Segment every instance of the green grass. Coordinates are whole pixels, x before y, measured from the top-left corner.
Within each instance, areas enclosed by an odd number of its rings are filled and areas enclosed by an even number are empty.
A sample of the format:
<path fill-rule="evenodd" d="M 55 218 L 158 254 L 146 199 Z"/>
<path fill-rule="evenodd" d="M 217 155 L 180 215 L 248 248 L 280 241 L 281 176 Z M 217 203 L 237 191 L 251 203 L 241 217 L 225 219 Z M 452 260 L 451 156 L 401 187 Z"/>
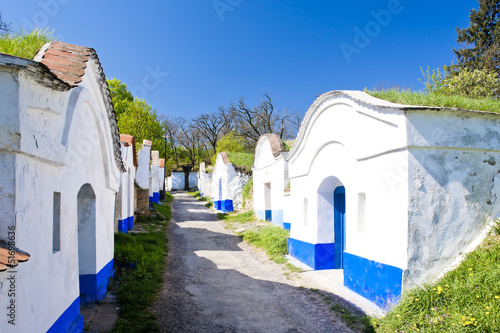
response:
<path fill-rule="evenodd" d="M 44 30 L 36 28 L 30 32 L 8 33 L 0 35 L 0 52 L 11 55 L 28 59 L 33 59 L 44 44 L 55 40 L 52 33 L 46 29 Z"/>
<path fill-rule="evenodd" d="M 468 254 L 466 258 L 458 268 L 446 274 L 441 280 L 412 289 L 404 294 L 400 303 L 396 306 L 382 319 L 372 319 L 377 327 L 377 332 L 499 332 L 500 324 L 500 242 L 499 229 L 498 225 L 478 249 Z"/>
<path fill-rule="evenodd" d="M 364 91 L 374 97 L 396 103 L 408 105 L 455 108 L 459 109 L 483 111 L 500 112 L 500 100 L 488 98 L 475 99 L 457 95 L 450 95 L 430 94 L 419 92 L 409 91 L 411 90 L 387 89 L 389 90 L 373 91 L 364 90 Z"/>
<path fill-rule="evenodd" d="M 250 202 L 252 198 L 253 188 L 253 176 L 245 185 L 242 190 L 242 194 L 243 202 L 242 207 L 243 209 L 247 208 L 247 202 Z"/>
<path fill-rule="evenodd" d="M 251 173 L 251 168 L 253 164 L 254 154 L 239 152 L 227 152 L 230 162 L 237 168 L 247 173 Z"/>
<path fill-rule="evenodd" d="M 253 211 L 246 211 L 248 212 L 240 213 L 217 213 L 218 220 L 219 219 L 225 221 L 228 226 L 232 227 L 234 223 L 239 223 L 241 224 L 258 221 L 257 220 L 255 216 Z"/>
<path fill-rule="evenodd" d="M 146 230 L 152 227 L 155 231 L 144 233 L 130 234 L 115 233 L 115 261 L 116 271 L 113 285 L 120 307 L 119 317 L 112 332 L 161 332 L 156 320 L 156 316 L 147 309 L 153 304 L 156 295 L 163 281 L 163 273 L 165 266 L 165 257 L 167 253 L 167 239 L 165 233 L 165 229 L 171 214 L 171 204 L 173 198 L 168 192 L 166 200 L 162 205 L 154 204 L 154 208 L 160 213 L 155 217 L 138 219 L 137 224 L 142 226 Z M 161 224 L 161 230 L 153 228 Z M 165 218 L 157 218 L 160 214 Z"/>
<path fill-rule="evenodd" d="M 187 192 L 188 194 L 196 198 L 199 198 L 201 193 L 199 192 L 201 191 L 197 191 L 193 192 Z"/>
<path fill-rule="evenodd" d="M 277 263 L 282 264 L 287 262 L 284 256 L 288 254 L 287 241 L 289 237 L 289 231 L 277 226 L 269 225 L 255 230 L 249 230 L 244 233 L 243 238 L 246 241 L 255 246 L 263 249 L 267 254 L 270 259 Z"/>

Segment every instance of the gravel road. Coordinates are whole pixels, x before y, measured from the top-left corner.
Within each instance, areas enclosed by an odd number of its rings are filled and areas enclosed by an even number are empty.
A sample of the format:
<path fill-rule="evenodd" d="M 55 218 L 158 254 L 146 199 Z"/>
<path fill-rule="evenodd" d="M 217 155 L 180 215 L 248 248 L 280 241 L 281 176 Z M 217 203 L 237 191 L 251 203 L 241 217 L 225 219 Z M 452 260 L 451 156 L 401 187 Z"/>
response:
<path fill-rule="evenodd" d="M 316 287 L 300 278 L 287 279 L 282 266 L 269 261 L 264 253 L 255 250 L 244 242 L 231 231 L 224 228 L 224 223 L 218 220 L 213 212 L 204 206 L 205 202 L 199 201 L 185 193 L 176 193 L 174 196 L 172 221 L 167 231 L 169 253 L 164 277 L 165 281 L 157 301 L 153 308 L 158 315 L 161 328 L 163 332 L 317 332 L 352 332 L 334 313 L 329 311 L 329 306 L 306 288 Z"/>

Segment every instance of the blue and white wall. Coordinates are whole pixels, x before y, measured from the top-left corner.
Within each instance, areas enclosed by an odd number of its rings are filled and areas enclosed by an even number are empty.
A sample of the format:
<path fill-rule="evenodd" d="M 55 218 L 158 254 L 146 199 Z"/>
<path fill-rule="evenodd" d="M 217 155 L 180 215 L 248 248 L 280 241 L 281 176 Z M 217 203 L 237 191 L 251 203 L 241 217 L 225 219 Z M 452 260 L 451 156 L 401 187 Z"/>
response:
<path fill-rule="evenodd" d="M 403 270 L 407 268 L 407 234 L 408 188 L 404 172 L 408 153 L 404 148 L 406 144 L 406 119 L 402 111 L 386 107 L 386 103 L 366 97 L 369 102 L 359 103 L 356 95 L 332 92 L 320 96 L 307 112 L 294 145 L 288 155 L 291 194 L 289 206 L 294 211 L 289 246 L 290 254 L 315 269 L 344 269 L 344 285 L 383 307 L 396 300 L 402 291 Z M 345 188 L 345 216 L 336 219 L 335 206 L 341 202 L 334 201 L 334 190 L 338 191 Z M 395 176 L 404 178 L 399 182 L 392 181 Z"/>
<path fill-rule="evenodd" d="M 285 188 L 289 185 L 288 170 L 288 164 L 284 157 L 286 153 L 279 137 L 274 134 L 265 134 L 259 140 L 256 146 L 254 164 L 252 169 L 253 179 L 253 202 L 255 214 L 262 220 L 270 221 L 279 226 L 284 227 L 290 230 L 290 222 L 285 220 Z M 273 148 L 271 144 L 277 146 Z"/>
<path fill-rule="evenodd" d="M 344 285 L 385 309 L 398 300 L 402 290 L 433 279 L 445 271 L 460 258 L 460 254 L 473 248 L 485 234 L 488 223 L 500 213 L 499 165 L 500 116 L 494 113 L 452 110 L 399 105 L 376 99 L 362 92 L 352 91 L 337 91 L 324 94 L 315 101 L 305 116 L 296 141 L 288 156 L 291 190 L 289 209 L 294 217 L 288 249 L 292 255 L 315 269 L 343 269 Z M 345 201 L 343 212 L 338 208 Z M 333 193 L 340 190 L 345 193 Z"/>
<path fill-rule="evenodd" d="M 160 199 L 160 181 L 161 183 L 160 177 L 163 177 L 160 175 L 159 158 L 159 151 L 152 151 L 151 155 L 152 159 L 150 170 L 150 202 L 158 204 Z"/>
<path fill-rule="evenodd" d="M 89 60 L 83 79 L 79 86 L 68 91 L 59 91 L 35 82 L 20 67 L 14 68 L 5 65 L 0 55 L 0 92 L 3 101 L 7 101 L 0 110 L 2 125 L 0 129 L 1 145 L 0 161 L 2 169 L 0 206 L 2 210 L 0 239 L 6 240 L 6 226 L 15 227 L 16 246 L 31 254 L 31 260 L 17 267 L 15 275 L 16 326 L 8 324 L 7 317 L 0 321 L 0 332 L 10 332 L 83 331 L 83 321 L 79 312 L 80 302 L 101 300 L 107 287 L 108 279 L 113 274 L 113 248 L 115 196 L 119 189 L 120 171 L 115 158 L 114 143 L 118 144 L 117 132 L 114 133 L 100 85 L 95 81 L 101 67 L 93 60 Z M 0 292 L 0 308 L 7 309 L 11 299 L 7 294 L 7 273 L 0 273 L 0 280 L 4 286 Z"/>
<path fill-rule="evenodd" d="M 214 209 L 224 212 L 240 211 L 242 207 L 242 190 L 244 186 L 250 178 L 250 176 L 236 171 L 236 170 L 229 160 L 227 153 L 223 152 L 217 155 L 216 161 L 212 175 L 212 186 L 211 190 L 212 196 L 212 200 L 214 204 Z"/>
<path fill-rule="evenodd" d="M 120 232 L 127 233 L 127 231 L 132 229 L 134 224 L 135 188 L 134 184 L 135 180 L 135 175 L 136 169 L 134 165 L 134 155 L 135 153 L 133 145 L 124 142 L 120 142 L 121 146 L 122 159 L 127 172 L 120 174 L 120 188 L 117 201 L 118 205 L 118 231 Z"/>

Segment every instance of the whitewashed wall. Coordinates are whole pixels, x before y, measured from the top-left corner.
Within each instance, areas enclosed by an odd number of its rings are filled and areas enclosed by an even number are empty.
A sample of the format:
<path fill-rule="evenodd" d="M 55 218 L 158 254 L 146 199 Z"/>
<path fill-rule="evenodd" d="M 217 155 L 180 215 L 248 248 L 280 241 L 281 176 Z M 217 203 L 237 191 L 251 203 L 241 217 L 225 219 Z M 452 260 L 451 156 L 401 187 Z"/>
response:
<path fill-rule="evenodd" d="M 152 151 L 151 156 L 152 154 L 152 161 L 150 169 L 150 179 L 151 183 L 150 192 L 150 201 L 154 203 L 159 203 L 160 195 L 159 190 L 160 192 L 160 182 L 161 174 L 160 176 L 159 157 L 159 151 Z"/>
<path fill-rule="evenodd" d="M 498 192 L 498 168 L 499 116 L 494 114 L 404 106 L 374 99 L 363 92 L 328 92 L 317 99 L 306 114 L 294 146 L 288 155 L 291 189 L 289 208 L 293 217 L 289 247 L 290 253 L 316 269 L 333 268 L 334 258 L 341 253 L 335 251 L 334 202 L 332 193 L 337 186 L 344 185 L 346 205 L 343 260 L 344 285 L 384 308 L 398 299 L 403 287 L 410 287 L 434 277 L 474 241 L 491 218 L 497 216 L 500 208 L 496 200 Z"/>
<path fill-rule="evenodd" d="M 422 111 L 407 111 L 408 120 L 409 170 L 409 226 L 408 269 L 405 273 L 405 287 L 410 287 L 420 282 L 431 279 L 450 264 L 481 232 L 492 219 L 498 216 L 500 209 L 500 168 L 500 117 L 496 114 L 465 112 L 443 110 L 438 112 Z"/>
<path fill-rule="evenodd" d="M 170 189 L 173 190 L 183 190 L 185 185 L 185 177 L 184 172 L 172 172 L 172 174 L 169 178 L 172 180 L 169 180 Z M 189 180 L 190 188 L 196 188 L 197 186 L 197 173 L 192 171 L 189 175 Z"/>
<path fill-rule="evenodd" d="M 280 140 L 279 137 L 273 134 L 269 134 L 261 137 L 257 143 L 255 151 L 255 158 L 254 165 L 252 169 L 253 181 L 253 198 L 254 212 L 260 219 L 270 221 L 279 226 L 290 229 L 290 224 L 284 219 L 285 197 L 284 199 L 285 189 L 289 184 L 288 171 L 288 164 L 284 158 L 285 153 L 281 143 L 279 151 L 274 151 L 269 140 Z"/>
<path fill-rule="evenodd" d="M 138 157 L 138 166 L 136 174 L 136 181 L 139 186 L 143 189 L 150 189 L 150 167 L 151 149 L 152 143 L 148 140 L 143 140 L 143 144 L 142 148 L 139 152 Z"/>
<path fill-rule="evenodd" d="M 119 202 L 118 231 L 126 233 L 127 231 L 132 229 L 134 221 L 134 207 L 135 203 L 134 192 L 135 173 L 136 169 L 134 165 L 134 155 L 135 153 L 133 145 L 127 145 L 123 142 L 121 142 L 121 148 L 122 158 L 127 172 L 120 174 L 120 190 L 118 194 L 119 197 L 118 204 Z"/>
<path fill-rule="evenodd" d="M 364 103 L 359 103 L 354 99 L 342 94 L 324 94 L 312 105 L 302 124 L 298 137 L 288 156 L 291 186 L 290 207 L 294 209 L 289 247 L 290 252 L 304 262 L 316 269 L 334 269 L 335 247 L 333 193 L 337 186 L 345 186 L 346 210 L 344 268 L 344 283 L 356 292 L 362 293 L 363 283 L 376 292 L 370 299 L 381 306 L 394 299 L 393 295 L 377 295 L 378 290 L 388 289 L 384 281 L 380 282 L 378 275 L 389 273 L 388 280 L 396 279 L 401 287 L 402 270 L 406 269 L 408 186 L 404 178 L 399 182 L 391 182 L 391 175 L 399 175 L 401 163 L 407 160 L 408 155 L 404 148 L 406 144 L 406 119 L 402 111 Z M 398 293 L 398 286 L 391 285 L 391 292 Z M 366 197 L 366 202 L 361 208 L 360 197 Z M 363 269 L 367 273 L 363 276 L 359 271 Z M 374 281 L 371 285 L 366 284 L 367 280 Z M 378 271 L 371 266 L 382 267 Z"/>
<path fill-rule="evenodd" d="M 243 201 L 242 194 L 242 190 L 244 186 L 249 180 L 251 176 L 236 171 L 234 167 L 229 160 L 226 153 L 219 153 L 217 156 L 215 166 L 212 175 L 212 189 L 211 191 L 215 209 L 225 212 L 236 211 L 241 210 Z"/>
<path fill-rule="evenodd" d="M 203 197 L 211 198 L 212 197 L 211 193 L 212 183 L 212 174 L 207 172 L 206 171 L 205 162 L 201 162 L 200 165 L 199 171 L 197 174 L 197 182 L 198 190 L 200 191 L 200 195 Z"/>
<path fill-rule="evenodd" d="M 113 240 L 115 195 L 119 188 L 120 171 L 115 163 L 110 125 L 100 90 L 95 77 L 97 63 L 89 61 L 85 76 L 79 86 L 67 92 L 60 92 L 41 86 L 23 73 L 0 66 L 0 90 L 4 101 L 10 101 L 0 109 L 2 121 L 1 134 L 3 147 L 7 144 L 10 148 L 0 153 L 2 166 L 2 187 L 5 180 L 8 186 L 15 178 L 15 188 L 7 186 L 2 192 L 11 191 L 7 196 L 15 201 L 15 206 L 0 198 L 2 209 L 8 207 L 2 217 L 0 238 L 5 240 L 4 225 L 16 225 L 16 246 L 31 254 L 31 259 L 16 268 L 16 326 L 7 325 L 7 320 L 0 321 L 0 332 L 46 332 L 66 310 L 78 317 L 79 309 L 79 274 L 96 280 L 109 276 L 113 263 Z M 87 235 L 88 242 L 80 247 L 88 246 L 94 257 L 87 256 L 79 262 L 79 242 L 77 195 L 84 184 L 90 184 L 95 194 L 95 230 Z M 60 251 L 53 251 L 53 204 L 54 192 L 61 192 L 61 208 Z M 5 310 L 10 299 L 6 294 L 7 290 L 4 286 L 0 293 L 0 306 Z M 0 280 L 5 284 L 6 273 L 0 273 Z"/>

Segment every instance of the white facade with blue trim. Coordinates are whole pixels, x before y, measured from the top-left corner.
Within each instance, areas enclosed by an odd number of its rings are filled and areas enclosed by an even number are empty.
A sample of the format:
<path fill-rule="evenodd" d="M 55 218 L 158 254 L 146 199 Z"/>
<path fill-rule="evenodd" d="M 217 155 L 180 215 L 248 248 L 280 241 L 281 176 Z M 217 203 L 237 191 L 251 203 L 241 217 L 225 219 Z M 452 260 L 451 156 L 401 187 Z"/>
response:
<path fill-rule="evenodd" d="M 253 198 L 254 212 L 261 220 L 270 221 L 277 225 L 286 229 L 290 230 L 290 222 L 285 219 L 285 190 L 289 186 L 288 167 L 288 163 L 284 158 L 287 153 L 279 136 L 275 134 L 265 134 L 260 137 L 257 143 L 255 150 L 254 164 L 252 169 L 253 181 Z"/>
<path fill-rule="evenodd" d="M 212 200 L 214 204 L 214 209 L 224 212 L 241 211 L 243 201 L 242 194 L 242 190 L 244 186 L 250 178 L 250 176 L 236 170 L 229 160 L 229 158 L 226 152 L 221 152 L 216 156 L 216 161 L 212 175 L 212 185 L 211 190 L 212 196 Z"/>
<path fill-rule="evenodd" d="M 122 162 L 115 116 L 104 75 L 94 50 L 55 42 L 43 50 L 54 45 L 68 52 L 85 50 L 88 58 L 81 82 L 71 85 L 59 79 L 44 65 L 39 62 L 0 54 L 0 97 L 2 101 L 0 135 L 0 185 L 2 189 L 0 197 L 0 240 L 8 240 L 8 228 L 15 228 L 15 245 L 31 253 L 31 260 L 17 267 L 14 273 L 0 273 L 0 308 L 5 309 L 15 300 L 15 326 L 8 323 L 7 317 L 0 321 L 0 332 L 82 332 L 83 320 L 80 314 L 80 303 L 100 301 L 106 292 L 109 278 L 113 273 L 113 262 L 115 197 L 120 185 L 120 173 L 125 171 Z M 11 283 L 5 279 L 12 274 L 14 277 L 15 298 L 8 295 Z"/>
<path fill-rule="evenodd" d="M 159 204 L 160 198 L 160 185 L 161 179 L 159 161 L 159 151 L 152 151 L 151 156 L 152 159 L 150 169 L 150 203 L 154 203 Z"/>
<path fill-rule="evenodd" d="M 334 91 L 322 95 L 314 102 L 305 116 L 295 143 L 287 156 L 291 187 L 290 206 L 293 218 L 289 246 L 289 254 L 315 269 L 343 269 L 345 286 L 384 308 L 397 301 L 402 290 L 436 277 L 444 270 L 471 244 L 477 242 L 488 222 L 498 215 L 500 203 L 500 115 L 492 113 L 454 110 L 439 108 L 399 105 L 374 98 L 360 91 Z"/>
<path fill-rule="evenodd" d="M 122 159 L 126 170 L 126 172 L 120 174 L 120 189 L 118 195 L 117 206 L 118 204 L 117 215 L 118 213 L 117 219 L 118 223 L 117 230 L 118 232 L 127 233 L 127 231 L 132 229 L 134 224 L 135 200 L 135 182 L 136 166 L 137 160 L 135 150 L 135 141 L 133 136 L 121 134 L 120 137 Z"/>

